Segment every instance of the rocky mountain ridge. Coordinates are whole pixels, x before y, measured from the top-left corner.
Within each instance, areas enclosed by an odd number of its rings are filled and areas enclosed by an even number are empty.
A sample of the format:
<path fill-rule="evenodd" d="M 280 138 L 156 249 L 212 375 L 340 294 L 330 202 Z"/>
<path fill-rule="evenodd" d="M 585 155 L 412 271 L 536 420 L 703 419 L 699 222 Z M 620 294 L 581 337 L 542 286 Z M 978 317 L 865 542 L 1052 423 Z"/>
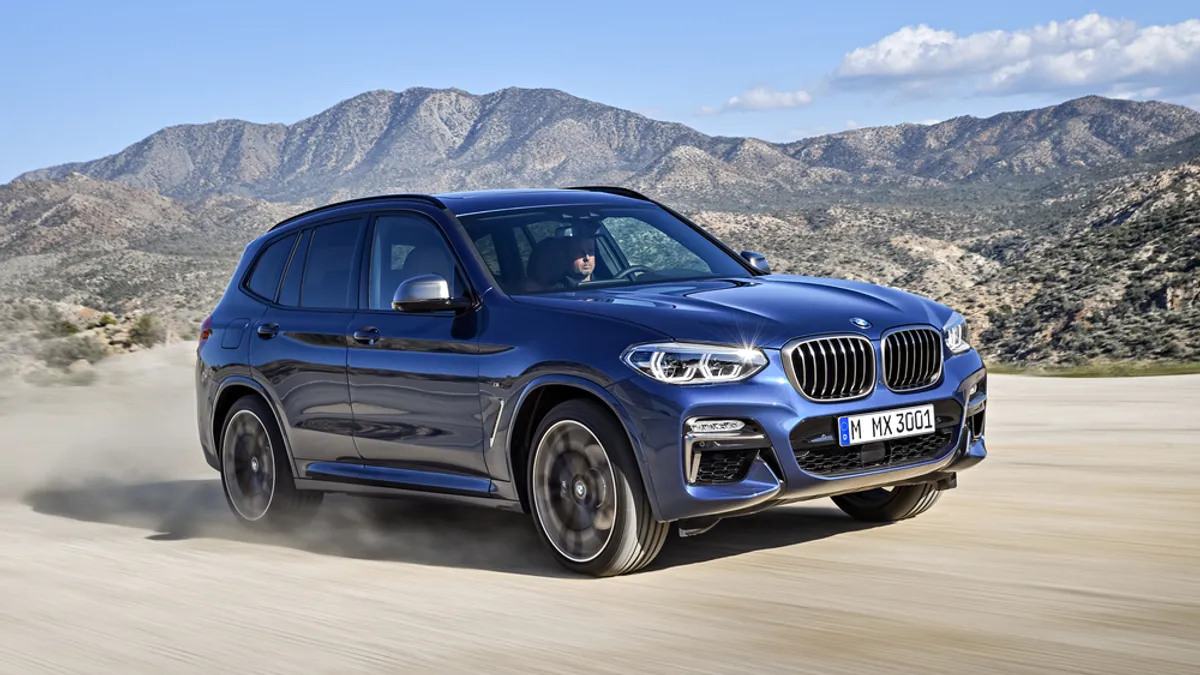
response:
<path fill-rule="evenodd" d="M 409 88 L 401 92 L 371 90 L 294 124 L 259 124 L 236 120 L 168 127 L 115 154 L 100 159 L 51 167 L 22 174 L 17 181 L 61 178 L 73 172 L 137 187 L 185 201 L 215 195 L 235 195 L 280 202 L 327 201 L 387 191 L 448 191 L 472 189 L 606 183 L 628 185 L 695 208 L 732 207 L 751 211 L 823 198 L 828 191 L 882 187 L 917 189 L 961 182 L 995 181 L 1126 159 L 1200 134 L 1200 112 L 1172 104 L 1127 101 L 1091 96 L 1036 110 L 1004 113 L 986 118 L 960 117 L 931 125 L 910 124 L 854 130 L 782 144 L 747 138 L 708 136 L 679 123 L 664 122 L 550 89 L 509 88 L 480 96 L 456 89 Z"/>

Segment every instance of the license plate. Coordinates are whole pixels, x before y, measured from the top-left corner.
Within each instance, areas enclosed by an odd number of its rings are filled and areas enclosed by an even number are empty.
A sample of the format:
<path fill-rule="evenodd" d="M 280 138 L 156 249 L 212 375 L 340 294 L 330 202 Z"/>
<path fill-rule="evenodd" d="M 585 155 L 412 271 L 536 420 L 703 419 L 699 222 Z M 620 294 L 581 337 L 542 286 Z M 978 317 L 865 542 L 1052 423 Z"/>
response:
<path fill-rule="evenodd" d="M 933 433 L 935 429 L 934 406 L 931 404 L 921 406 L 838 417 L 840 446 L 848 446 Z"/>

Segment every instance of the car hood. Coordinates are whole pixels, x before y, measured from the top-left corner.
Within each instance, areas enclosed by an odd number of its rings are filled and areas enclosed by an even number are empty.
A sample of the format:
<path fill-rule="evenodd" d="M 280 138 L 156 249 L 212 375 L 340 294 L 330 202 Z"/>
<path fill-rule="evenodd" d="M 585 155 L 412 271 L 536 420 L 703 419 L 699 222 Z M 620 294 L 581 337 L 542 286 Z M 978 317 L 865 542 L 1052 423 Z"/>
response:
<path fill-rule="evenodd" d="M 928 324 L 941 328 L 953 311 L 939 303 L 897 289 L 848 280 L 786 275 L 766 275 L 743 279 L 734 278 L 632 285 L 601 289 L 518 296 L 516 301 L 551 308 L 597 314 L 636 323 L 680 340 L 779 348 L 794 338 L 827 333 L 854 333 L 876 338 L 885 330 L 901 325 Z M 850 321 L 855 318 L 868 320 L 870 328 L 862 329 Z"/>

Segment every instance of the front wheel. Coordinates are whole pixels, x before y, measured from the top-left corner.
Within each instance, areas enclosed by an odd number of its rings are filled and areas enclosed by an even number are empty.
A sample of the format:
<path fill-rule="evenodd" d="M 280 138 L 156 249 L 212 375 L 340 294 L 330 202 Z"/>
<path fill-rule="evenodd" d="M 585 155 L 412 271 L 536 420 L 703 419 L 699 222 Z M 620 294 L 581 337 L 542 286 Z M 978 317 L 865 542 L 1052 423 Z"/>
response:
<path fill-rule="evenodd" d="M 654 520 L 631 446 L 622 427 L 605 408 L 591 401 L 571 400 L 555 406 L 541 421 L 534 436 L 528 467 L 530 504 L 539 537 L 559 563 L 575 572 L 600 577 L 626 574 L 643 568 L 657 556 L 666 540 L 670 525 Z"/>
<path fill-rule="evenodd" d="M 221 438 L 221 477 L 225 498 L 235 517 L 243 524 L 254 529 L 288 530 L 308 522 L 315 514 L 322 501 L 323 493 L 296 490 L 282 436 L 266 403 L 255 396 L 245 396 L 234 403 L 225 418 Z"/>
<path fill-rule="evenodd" d="M 914 517 L 932 507 L 940 497 L 941 491 L 932 482 L 927 484 L 900 486 L 889 488 L 877 488 L 860 492 L 836 496 L 831 498 L 841 510 L 855 519 L 868 522 L 891 522 Z"/>

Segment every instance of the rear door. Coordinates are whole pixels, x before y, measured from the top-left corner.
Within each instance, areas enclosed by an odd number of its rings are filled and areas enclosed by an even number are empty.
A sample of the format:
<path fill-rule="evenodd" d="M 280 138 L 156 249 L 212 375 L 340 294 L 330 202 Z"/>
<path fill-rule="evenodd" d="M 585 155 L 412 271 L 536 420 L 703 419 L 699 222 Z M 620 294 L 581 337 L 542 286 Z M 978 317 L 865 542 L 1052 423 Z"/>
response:
<path fill-rule="evenodd" d="M 437 472 L 486 476 L 478 379 L 479 362 L 475 347 L 478 328 L 476 311 L 407 313 L 392 309 L 391 302 L 399 283 L 415 276 L 434 273 L 448 280 L 452 298 L 465 294 L 467 277 L 434 216 L 415 209 L 377 212 L 369 229 L 363 262 L 364 278 L 361 301 L 364 308 L 355 316 L 349 333 L 361 336 L 349 342 L 349 377 L 358 451 L 364 459 L 394 467 Z"/>
<path fill-rule="evenodd" d="M 294 456 L 296 460 L 320 460 L 359 459 L 353 436 L 354 421 L 348 391 L 347 361 L 349 328 L 357 309 L 361 248 L 367 222 L 365 214 L 321 222 L 303 232 L 282 281 L 276 302 L 254 323 L 251 333 L 251 363 L 256 379 L 267 384 L 275 395 Z"/>

